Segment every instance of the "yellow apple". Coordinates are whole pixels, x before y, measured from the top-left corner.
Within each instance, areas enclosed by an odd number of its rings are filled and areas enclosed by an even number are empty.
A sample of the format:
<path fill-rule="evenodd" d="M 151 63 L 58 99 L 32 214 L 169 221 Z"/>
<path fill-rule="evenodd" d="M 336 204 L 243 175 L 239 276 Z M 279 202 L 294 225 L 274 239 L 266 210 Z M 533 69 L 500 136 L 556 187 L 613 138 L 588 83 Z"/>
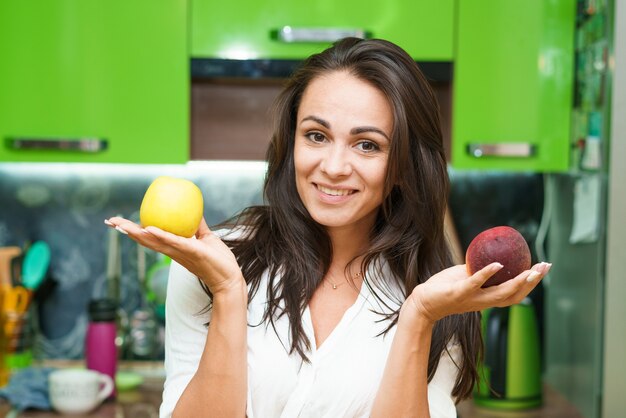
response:
<path fill-rule="evenodd" d="M 143 198 L 140 209 L 140 222 L 142 227 L 153 226 L 183 237 L 191 237 L 196 233 L 203 215 L 203 199 L 201 191 L 194 183 L 189 180 L 164 176 L 160 176 L 153 181 L 148 188 Z"/>

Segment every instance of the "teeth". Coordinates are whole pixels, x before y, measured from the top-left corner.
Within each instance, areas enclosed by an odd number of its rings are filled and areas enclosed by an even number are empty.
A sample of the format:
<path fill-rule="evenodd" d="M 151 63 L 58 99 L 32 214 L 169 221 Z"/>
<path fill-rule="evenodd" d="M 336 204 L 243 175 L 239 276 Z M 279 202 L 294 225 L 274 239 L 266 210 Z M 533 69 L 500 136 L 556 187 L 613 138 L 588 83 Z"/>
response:
<path fill-rule="evenodd" d="M 345 196 L 349 194 L 351 194 L 351 190 L 343 189 L 342 190 L 332 189 L 317 185 L 318 189 L 324 193 L 329 195 L 338 196 Z"/>

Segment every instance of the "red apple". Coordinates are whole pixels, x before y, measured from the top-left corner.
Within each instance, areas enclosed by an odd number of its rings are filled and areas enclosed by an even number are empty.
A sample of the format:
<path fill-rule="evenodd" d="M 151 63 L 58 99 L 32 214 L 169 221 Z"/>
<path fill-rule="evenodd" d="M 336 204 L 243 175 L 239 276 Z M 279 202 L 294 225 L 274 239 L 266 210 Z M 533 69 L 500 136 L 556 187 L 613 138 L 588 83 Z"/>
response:
<path fill-rule="evenodd" d="M 477 235 L 471 242 L 466 253 L 466 266 L 468 274 L 472 275 L 486 266 L 494 262 L 498 262 L 504 266 L 503 268 L 490 277 L 482 287 L 487 287 L 500 284 L 515 277 L 524 271 L 530 269 L 531 265 L 531 255 L 530 250 L 524 238 L 516 229 L 506 226 L 498 226 L 484 231 Z"/>

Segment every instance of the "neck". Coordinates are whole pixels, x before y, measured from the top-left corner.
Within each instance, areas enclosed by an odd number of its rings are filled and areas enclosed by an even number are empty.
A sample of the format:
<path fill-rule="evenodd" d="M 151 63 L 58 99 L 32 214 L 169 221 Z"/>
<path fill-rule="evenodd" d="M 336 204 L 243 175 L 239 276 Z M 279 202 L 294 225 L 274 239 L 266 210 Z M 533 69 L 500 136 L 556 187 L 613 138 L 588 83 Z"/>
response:
<path fill-rule="evenodd" d="M 363 228 L 358 231 L 352 230 L 333 229 L 328 231 L 333 250 L 331 263 L 331 267 L 340 268 L 342 272 L 348 263 L 360 254 L 366 249 L 369 240 L 368 229 Z"/>

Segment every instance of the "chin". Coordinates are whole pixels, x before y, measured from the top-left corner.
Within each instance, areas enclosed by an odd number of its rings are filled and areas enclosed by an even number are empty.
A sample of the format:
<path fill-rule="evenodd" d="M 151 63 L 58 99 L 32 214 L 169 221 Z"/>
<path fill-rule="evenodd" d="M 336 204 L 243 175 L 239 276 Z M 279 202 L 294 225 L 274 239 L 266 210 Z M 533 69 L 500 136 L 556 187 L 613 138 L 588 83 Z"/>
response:
<path fill-rule="evenodd" d="M 335 228 L 345 226 L 349 223 L 345 221 L 345 220 L 330 216 L 312 216 L 313 220 L 320 225 L 324 227 L 331 228 Z"/>
<path fill-rule="evenodd" d="M 319 214 L 314 216 L 312 213 L 312 219 L 320 225 L 328 229 L 354 228 L 358 228 L 358 231 L 369 230 L 373 224 L 373 220 L 368 217 L 356 219 L 350 216 L 339 216 L 330 214 L 324 215 Z"/>

